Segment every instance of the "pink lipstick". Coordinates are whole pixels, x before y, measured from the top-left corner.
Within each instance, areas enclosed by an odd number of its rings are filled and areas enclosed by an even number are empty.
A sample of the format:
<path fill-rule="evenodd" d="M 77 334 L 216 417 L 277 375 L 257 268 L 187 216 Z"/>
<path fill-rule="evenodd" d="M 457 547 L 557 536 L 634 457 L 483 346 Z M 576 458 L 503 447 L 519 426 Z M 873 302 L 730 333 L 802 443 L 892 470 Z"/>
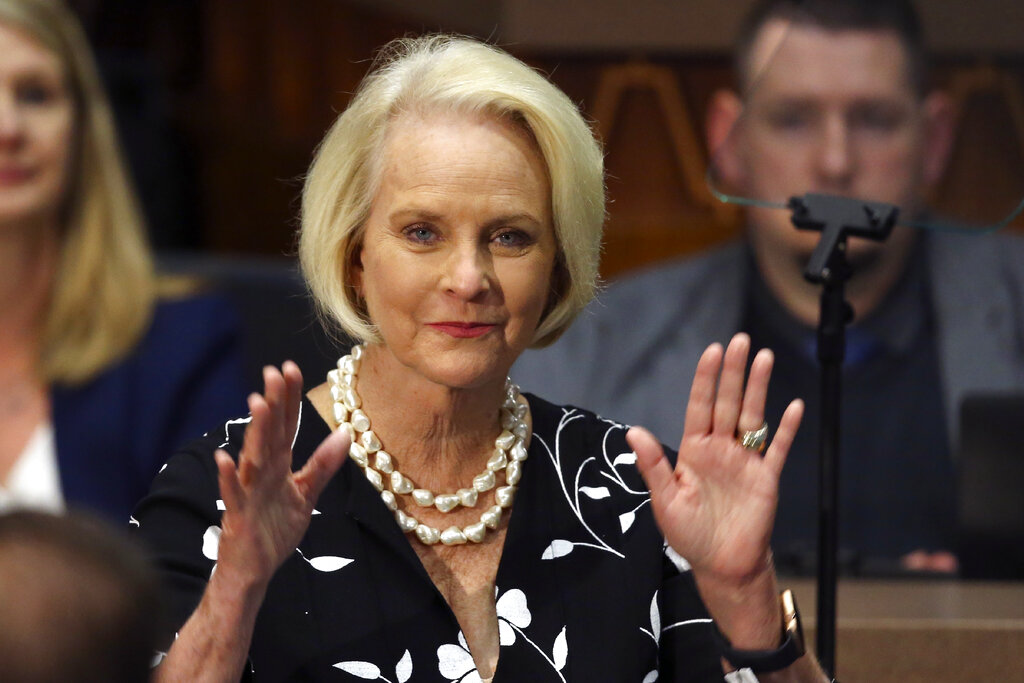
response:
<path fill-rule="evenodd" d="M 495 324 L 459 322 L 447 321 L 446 322 L 430 323 L 429 326 L 434 329 L 456 338 L 474 338 L 482 336 L 497 326 Z"/>

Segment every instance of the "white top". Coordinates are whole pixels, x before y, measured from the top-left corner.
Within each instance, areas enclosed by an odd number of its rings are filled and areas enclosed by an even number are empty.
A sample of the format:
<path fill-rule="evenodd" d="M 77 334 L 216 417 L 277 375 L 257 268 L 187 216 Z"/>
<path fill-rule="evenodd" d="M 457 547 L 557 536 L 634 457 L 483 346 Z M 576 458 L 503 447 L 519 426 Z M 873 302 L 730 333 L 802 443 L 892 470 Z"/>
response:
<path fill-rule="evenodd" d="M 38 425 L 8 475 L 7 480 L 0 485 L 0 512 L 21 508 L 28 508 L 57 513 L 65 511 L 65 503 L 62 492 L 57 463 L 53 425 L 48 419 Z"/>

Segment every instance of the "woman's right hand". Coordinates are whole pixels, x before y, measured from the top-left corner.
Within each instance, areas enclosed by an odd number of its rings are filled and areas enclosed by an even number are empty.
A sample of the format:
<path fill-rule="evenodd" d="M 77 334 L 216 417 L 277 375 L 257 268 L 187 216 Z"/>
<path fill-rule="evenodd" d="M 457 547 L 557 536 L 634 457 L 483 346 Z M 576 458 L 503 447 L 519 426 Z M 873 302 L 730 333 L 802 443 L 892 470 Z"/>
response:
<path fill-rule="evenodd" d="M 247 399 L 252 419 L 246 430 L 238 464 L 223 450 L 215 452 L 221 495 L 225 506 L 218 552 L 218 573 L 225 572 L 253 587 L 266 585 L 277 569 L 295 549 L 308 527 L 314 505 L 323 489 L 345 460 L 349 447 L 349 436 L 343 431 L 336 431 L 324 440 L 301 470 L 292 472 L 292 445 L 298 424 L 303 378 L 297 364 L 286 360 L 281 371 L 269 366 L 263 369 L 265 388 L 263 396 L 255 393 Z"/>

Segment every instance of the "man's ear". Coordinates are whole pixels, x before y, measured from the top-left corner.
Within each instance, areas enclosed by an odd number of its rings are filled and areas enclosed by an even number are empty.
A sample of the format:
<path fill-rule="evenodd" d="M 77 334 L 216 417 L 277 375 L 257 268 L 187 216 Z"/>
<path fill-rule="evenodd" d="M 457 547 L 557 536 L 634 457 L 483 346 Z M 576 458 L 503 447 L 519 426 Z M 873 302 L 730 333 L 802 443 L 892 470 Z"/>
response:
<path fill-rule="evenodd" d="M 924 100 L 925 132 L 923 155 L 923 179 L 928 187 L 937 183 L 945 172 L 948 164 L 955 135 L 957 114 L 952 99 L 944 92 L 937 91 L 928 95 Z"/>
<path fill-rule="evenodd" d="M 735 189 L 741 186 L 744 175 L 742 160 L 738 151 L 739 147 L 736 139 L 737 133 L 735 129 L 743 108 L 742 101 L 734 91 L 722 89 L 713 93 L 708 108 L 706 120 L 706 135 L 709 153 L 709 164 L 713 170 L 713 176 L 721 183 L 725 183 Z"/>

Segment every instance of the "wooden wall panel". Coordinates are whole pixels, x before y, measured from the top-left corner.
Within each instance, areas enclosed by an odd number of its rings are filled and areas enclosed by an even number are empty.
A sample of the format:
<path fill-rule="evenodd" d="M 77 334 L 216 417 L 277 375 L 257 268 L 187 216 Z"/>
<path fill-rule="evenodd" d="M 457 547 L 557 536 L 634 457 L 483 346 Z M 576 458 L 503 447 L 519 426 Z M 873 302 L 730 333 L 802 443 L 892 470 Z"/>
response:
<path fill-rule="evenodd" d="M 200 96 L 180 101 L 200 171 L 204 243 L 212 250 L 278 254 L 292 251 L 301 180 L 316 145 L 365 72 L 375 49 L 391 38 L 419 29 L 401 18 L 335 0 L 308 0 L 300 6 L 268 0 L 252 0 L 244 5 L 223 0 L 211 0 L 203 5 L 205 47 Z M 730 84 L 729 61 L 725 55 L 558 54 L 549 51 L 519 55 L 545 72 L 581 106 L 606 144 L 609 206 L 602 273 L 607 279 L 660 260 L 694 252 L 737 235 L 742 215 L 709 200 L 700 177 L 707 160 L 702 140 L 704 108 L 713 90 Z M 954 155 L 957 169 L 939 188 L 940 206 L 957 215 L 969 211 L 972 203 L 1024 193 L 1024 117 L 1017 102 L 1024 79 L 1024 67 L 1018 63 L 998 65 L 999 78 L 980 78 L 975 63 L 954 60 L 942 66 L 943 79 L 958 88 L 965 112 Z M 615 90 L 608 83 L 631 72 L 635 78 Z"/>

